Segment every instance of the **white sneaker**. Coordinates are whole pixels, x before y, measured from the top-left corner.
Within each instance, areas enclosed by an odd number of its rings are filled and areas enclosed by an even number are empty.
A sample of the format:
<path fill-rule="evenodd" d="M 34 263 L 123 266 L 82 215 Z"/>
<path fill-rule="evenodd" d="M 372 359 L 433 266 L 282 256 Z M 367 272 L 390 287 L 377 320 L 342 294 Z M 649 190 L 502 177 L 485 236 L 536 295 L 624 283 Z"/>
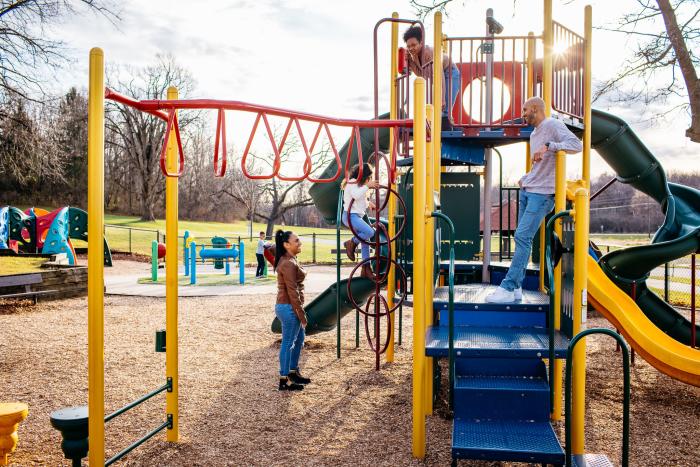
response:
<path fill-rule="evenodd" d="M 509 291 L 499 286 L 495 291 L 490 294 L 486 296 L 485 301 L 488 303 L 511 303 L 515 301 L 515 295 L 513 291 Z"/>
<path fill-rule="evenodd" d="M 514 288 L 513 294 L 514 292 L 514 298 L 517 302 L 517 300 L 522 300 L 523 296 L 522 291 L 522 287 L 519 288 L 515 289 Z"/>

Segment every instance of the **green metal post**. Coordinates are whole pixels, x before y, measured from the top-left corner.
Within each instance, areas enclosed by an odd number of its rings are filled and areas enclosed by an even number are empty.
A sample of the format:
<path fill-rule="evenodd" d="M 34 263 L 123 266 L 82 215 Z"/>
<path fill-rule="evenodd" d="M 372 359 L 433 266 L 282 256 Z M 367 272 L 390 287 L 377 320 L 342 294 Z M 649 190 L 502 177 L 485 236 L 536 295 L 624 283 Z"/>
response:
<path fill-rule="evenodd" d="M 337 349 L 337 358 L 341 359 L 341 304 L 340 289 L 341 271 L 340 236 L 340 231 L 343 202 L 343 195 L 344 191 L 341 189 L 339 194 L 336 221 L 336 317 L 337 339 L 336 345 Z M 315 233 L 314 235 L 314 247 L 315 245 Z"/>
<path fill-rule="evenodd" d="M 154 240 L 152 242 L 152 250 L 151 273 L 151 278 L 153 282 L 157 282 L 158 259 L 158 242 Z"/>

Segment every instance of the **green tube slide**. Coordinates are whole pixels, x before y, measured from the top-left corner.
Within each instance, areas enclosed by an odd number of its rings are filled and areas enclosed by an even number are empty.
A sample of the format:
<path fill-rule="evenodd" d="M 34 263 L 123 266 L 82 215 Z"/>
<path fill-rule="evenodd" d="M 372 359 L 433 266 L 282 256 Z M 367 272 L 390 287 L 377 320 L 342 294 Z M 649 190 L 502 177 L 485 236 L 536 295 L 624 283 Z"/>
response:
<path fill-rule="evenodd" d="M 308 323 L 306 329 L 306 335 L 311 335 L 329 331 L 335 329 L 337 320 L 336 309 L 336 287 L 339 287 L 339 291 L 341 295 L 341 318 L 348 314 L 353 308 L 348 296 L 348 279 L 343 279 L 338 283 L 331 286 L 304 307 L 308 319 Z M 359 305 L 363 305 L 367 299 L 375 291 L 375 285 L 372 280 L 360 277 L 356 277 L 352 279 L 351 285 L 353 298 Z M 272 333 L 281 334 L 281 324 L 279 319 L 275 318 L 271 326 Z"/>
<path fill-rule="evenodd" d="M 689 345 L 691 340 L 691 322 L 648 288 L 646 281 L 652 270 L 666 263 L 700 251 L 700 190 L 668 182 L 664 170 L 659 162 L 626 123 L 616 116 L 594 109 L 592 115 L 592 146 L 616 173 L 618 182 L 632 185 L 636 189 L 648 195 L 658 203 L 665 214 L 665 220 L 656 233 L 651 244 L 623 249 L 611 252 L 602 257 L 599 262 L 601 268 L 618 287 L 630 294 L 634 283 L 637 304 L 647 317 L 660 329 L 679 342 Z M 700 326 L 696 325 L 696 345 L 700 345 Z"/>
<path fill-rule="evenodd" d="M 340 177 L 334 182 L 330 183 L 316 183 L 312 185 L 309 191 L 311 197 L 317 208 L 328 224 L 335 225 L 337 216 L 336 215 L 339 191 L 344 174 L 343 172 Z M 363 162 L 367 161 L 374 151 L 374 141 L 375 129 L 371 128 L 360 128 L 360 145 L 363 157 Z M 377 128 L 379 143 L 379 151 L 388 151 L 389 147 L 390 131 L 388 128 Z M 317 178 L 331 178 L 337 173 L 337 164 L 335 160 L 329 164 L 320 176 L 314 176 Z M 342 164 L 341 170 L 344 170 L 350 141 L 349 140 L 340 148 L 339 153 Z M 355 165 L 358 161 L 358 143 L 354 142 L 350 166 Z M 378 119 L 389 119 L 389 113 L 378 116 Z"/>

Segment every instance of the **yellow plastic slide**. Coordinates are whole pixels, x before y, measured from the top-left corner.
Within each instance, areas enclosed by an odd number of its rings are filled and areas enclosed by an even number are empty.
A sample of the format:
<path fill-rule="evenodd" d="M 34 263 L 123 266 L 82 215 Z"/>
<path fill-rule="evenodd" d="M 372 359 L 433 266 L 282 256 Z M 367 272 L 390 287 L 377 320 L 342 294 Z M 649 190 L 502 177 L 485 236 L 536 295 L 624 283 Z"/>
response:
<path fill-rule="evenodd" d="M 595 259 L 588 256 L 588 294 L 589 302 L 617 328 L 636 352 L 659 371 L 685 383 L 700 387 L 700 349 L 694 349 L 681 343 L 670 337 L 653 324 L 631 298 L 608 278 L 598 265 Z"/>

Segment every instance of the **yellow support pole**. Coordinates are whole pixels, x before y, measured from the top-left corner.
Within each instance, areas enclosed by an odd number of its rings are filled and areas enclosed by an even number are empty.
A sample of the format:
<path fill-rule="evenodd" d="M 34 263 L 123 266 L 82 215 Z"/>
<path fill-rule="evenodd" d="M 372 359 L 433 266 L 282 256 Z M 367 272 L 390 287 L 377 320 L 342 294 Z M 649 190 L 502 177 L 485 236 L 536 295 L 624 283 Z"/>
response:
<path fill-rule="evenodd" d="M 166 414 L 172 415 L 172 428 L 167 429 L 167 441 L 176 442 L 179 438 L 178 379 L 178 215 L 178 177 L 166 177 L 166 280 L 166 378 L 172 378 L 172 389 L 166 393 Z M 173 130 L 167 144 L 166 165 L 169 172 L 177 172 L 179 162 L 175 134 Z M 178 99 L 178 92 L 176 88 L 171 86 L 167 92 L 167 98 L 171 100 Z"/>
<path fill-rule="evenodd" d="M 574 220 L 575 224 L 574 239 L 574 281 L 572 317 L 573 323 L 573 336 L 582 331 L 587 311 L 587 274 L 589 235 L 589 193 L 587 189 L 578 188 L 575 194 L 575 207 Z M 572 454 L 581 455 L 585 453 L 584 441 L 586 358 L 586 343 L 584 338 L 575 348 L 573 357 L 572 390 Z"/>
<path fill-rule="evenodd" d="M 528 33 L 527 55 L 526 59 L 527 65 L 527 77 L 526 90 L 528 99 L 534 96 L 535 82 L 534 83 L 535 77 L 534 68 L 536 49 L 536 45 L 533 31 Z M 525 171 L 528 172 L 532 169 L 532 164 L 529 140 L 526 144 L 526 167 Z"/>
<path fill-rule="evenodd" d="M 424 289 L 421 285 L 426 279 L 424 264 L 418 259 L 424 257 L 425 247 L 424 209 L 426 196 L 424 183 L 426 170 L 425 160 L 426 152 L 426 133 L 425 129 L 426 117 L 425 101 L 426 97 L 426 86 L 424 78 L 417 78 L 414 83 L 414 145 L 413 204 L 414 208 L 413 225 L 413 247 L 414 269 L 413 279 L 417 285 L 414 289 L 413 330 L 413 361 L 412 428 L 412 452 L 414 457 L 421 459 L 425 457 L 424 373 L 425 361 L 425 330 Z"/>
<path fill-rule="evenodd" d="M 553 57 L 553 29 L 552 6 L 552 0 L 544 0 L 544 27 L 543 40 L 544 44 L 543 71 L 542 97 L 545 103 L 545 114 L 548 118 L 551 114 L 552 96 Z"/>
<path fill-rule="evenodd" d="M 391 48 L 390 53 L 391 61 L 389 81 L 390 89 L 390 119 L 393 120 L 397 119 L 397 105 L 396 73 L 398 65 L 398 23 L 392 21 L 391 28 Z M 397 202 L 396 198 L 393 194 L 389 193 L 388 210 L 388 235 L 392 239 L 396 231 L 396 220 Z M 388 275 L 387 296 L 387 302 L 390 309 L 394 306 L 394 298 L 396 291 L 396 270 L 394 264 L 391 263 Z M 394 336 L 395 332 L 394 315 L 392 312 L 388 317 L 388 325 L 391 333 L 391 337 L 389 343 L 386 353 L 386 362 L 393 362 L 395 358 L 395 341 Z M 393 131 L 390 131 L 390 137 L 389 141 L 390 155 L 397 141 L 395 141 Z M 391 248 L 391 259 L 396 260 L 396 248 Z M 392 12 L 392 18 L 397 19 L 399 16 L 397 12 Z M 396 184 L 392 182 L 391 188 L 396 190 Z"/>
<path fill-rule="evenodd" d="M 545 114 L 547 117 L 551 116 L 552 94 L 553 56 L 553 29 L 552 6 L 552 0 L 544 0 L 544 23 L 543 40 L 544 46 L 542 88 L 542 97 L 545 103 Z M 544 222 L 540 226 L 540 266 L 544 265 L 544 234 L 545 226 Z M 544 275 L 540 273 L 540 290 L 544 291 Z"/>
<path fill-rule="evenodd" d="M 564 210 L 566 206 L 566 165 L 565 152 L 557 150 L 555 162 L 555 204 L 554 211 L 557 213 Z M 560 420 L 562 415 L 562 403 L 561 399 L 562 389 L 562 371 L 563 367 L 561 359 L 556 359 L 554 363 L 554 405 L 552 415 L 552 420 Z M 554 271 L 554 284 L 549 285 L 554 287 L 554 325 L 556 330 L 560 330 L 560 324 L 561 296 L 562 288 L 561 261 Z M 556 220 L 554 230 L 561 239 L 562 237 L 562 227 L 561 220 Z"/>
<path fill-rule="evenodd" d="M 435 116 L 433 119 L 433 125 L 431 128 L 431 139 L 441 134 L 442 99 L 443 93 L 442 78 L 443 74 L 442 51 L 442 13 L 437 11 L 434 15 L 434 30 L 433 59 L 432 100 Z"/>
<path fill-rule="evenodd" d="M 588 4 L 584 10 L 584 39 L 585 43 L 584 72 L 584 113 L 583 117 L 584 123 L 583 143 L 582 164 L 582 177 L 587 187 L 590 187 L 590 162 L 591 140 L 591 93 L 592 71 L 592 7 Z"/>
<path fill-rule="evenodd" d="M 425 181 L 425 234 L 425 250 L 422 258 L 425 263 L 425 324 L 426 328 L 433 324 L 434 272 L 435 237 L 435 222 L 431 215 L 434 208 L 434 186 L 433 141 L 432 137 L 426 142 Z M 430 356 L 425 358 L 425 415 L 432 415 L 433 385 L 433 360 Z M 429 103 L 426 107 L 426 116 L 429 126 L 433 129 L 434 119 L 434 106 Z"/>
<path fill-rule="evenodd" d="M 104 313 L 104 249 L 103 245 L 104 225 L 104 57 L 102 49 L 94 48 L 90 50 L 89 67 L 88 130 L 88 353 L 88 388 L 89 438 L 90 442 L 89 463 L 93 466 L 104 466 Z"/>

